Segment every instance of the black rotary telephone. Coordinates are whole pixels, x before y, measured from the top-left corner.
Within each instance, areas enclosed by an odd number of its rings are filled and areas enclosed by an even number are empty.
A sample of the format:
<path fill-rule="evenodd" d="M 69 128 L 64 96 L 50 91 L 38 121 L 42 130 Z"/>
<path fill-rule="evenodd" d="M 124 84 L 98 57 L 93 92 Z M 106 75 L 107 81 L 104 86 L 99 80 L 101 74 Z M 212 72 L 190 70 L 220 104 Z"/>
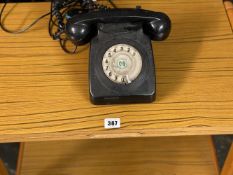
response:
<path fill-rule="evenodd" d="M 145 103 L 154 101 L 156 92 L 155 89 L 155 69 L 152 45 L 150 40 L 159 41 L 165 40 L 169 35 L 171 28 L 171 22 L 169 18 L 166 14 L 159 12 L 155 12 L 139 8 L 131 9 L 120 9 L 98 8 L 93 8 L 93 10 L 82 11 L 81 13 L 79 9 L 71 9 L 66 14 L 66 22 L 58 21 L 60 28 L 57 33 L 63 31 L 66 36 L 66 40 L 72 41 L 75 46 L 83 45 L 90 42 L 91 44 L 90 52 L 89 71 L 90 95 L 91 101 L 95 104 L 131 103 Z"/>

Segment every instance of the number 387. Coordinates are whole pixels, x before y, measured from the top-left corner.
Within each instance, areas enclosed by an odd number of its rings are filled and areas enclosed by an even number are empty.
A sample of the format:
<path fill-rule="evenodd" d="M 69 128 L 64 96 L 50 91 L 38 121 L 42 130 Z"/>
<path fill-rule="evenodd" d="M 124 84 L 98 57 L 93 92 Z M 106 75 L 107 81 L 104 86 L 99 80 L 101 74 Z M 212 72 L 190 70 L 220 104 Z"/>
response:
<path fill-rule="evenodd" d="M 108 126 L 117 126 L 118 122 L 119 121 L 108 121 Z"/>

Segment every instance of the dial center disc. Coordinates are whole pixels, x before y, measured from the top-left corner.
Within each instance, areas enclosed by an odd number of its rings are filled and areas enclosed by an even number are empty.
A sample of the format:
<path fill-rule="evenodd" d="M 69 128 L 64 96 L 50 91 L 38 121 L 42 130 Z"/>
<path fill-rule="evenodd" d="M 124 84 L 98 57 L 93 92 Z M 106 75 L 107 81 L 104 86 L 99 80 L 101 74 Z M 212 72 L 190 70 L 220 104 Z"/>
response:
<path fill-rule="evenodd" d="M 123 84 L 129 84 L 133 82 L 139 75 L 142 69 L 142 58 L 138 50 L 132 46 L 131 46 L 127 44 L 118 44 L 109 48 L 105 53 L 102 62 L 103 70 L 106 76 L 112 81 L 116 83 Z"/>

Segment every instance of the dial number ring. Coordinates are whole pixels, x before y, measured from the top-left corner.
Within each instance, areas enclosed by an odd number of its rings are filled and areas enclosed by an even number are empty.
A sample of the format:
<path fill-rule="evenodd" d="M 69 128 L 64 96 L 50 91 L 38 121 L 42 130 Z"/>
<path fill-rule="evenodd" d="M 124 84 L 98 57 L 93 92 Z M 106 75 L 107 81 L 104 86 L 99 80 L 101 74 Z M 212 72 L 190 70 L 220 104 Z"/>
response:
<path fill-rule="evenodd" d="M 127 44 L 118 44 L 109 48 L 105 53 L 103 57 L 102 64 L 103 70 L 106 76 L 112 81 L 119 84 L 129 84 L 133 82 L 139 75 L 142 69 L 142 58 L 138 50 L 132 46 Z"/>

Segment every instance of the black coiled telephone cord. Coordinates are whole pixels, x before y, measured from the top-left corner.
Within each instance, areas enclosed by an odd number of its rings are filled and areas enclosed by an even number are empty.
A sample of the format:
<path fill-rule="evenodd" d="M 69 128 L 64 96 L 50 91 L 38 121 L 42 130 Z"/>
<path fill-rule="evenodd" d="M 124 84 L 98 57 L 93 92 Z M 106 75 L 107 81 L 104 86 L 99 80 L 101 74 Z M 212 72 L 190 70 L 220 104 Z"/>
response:
<path fill-rule="evenodd" d="M 41 16 L 35 20 L 30 24 L 18 30 L 11 30 L 7 28 L 4 24 L 4 20 L 3 15 L 5 9 L 8 3 L 8 0 L 4 0 L 3 3 L 4 3 L 0 12 L 0 26 L 2 30 L 8 33 L 14 34 L 18 34 L 26 32 L 42 19 L 48 16 L 50 16 L 50 18 L 48 28 L 50 36 L 55 40 L 59 40 L 62 49 L 66 52 L 71 54 L 76 53 L 77 53 L 77 45 L 74 45 L 75 49 L 69 50 L 67 47 L 67 42 L 70 42 L 68 38 L 66 37 L 65 32 L 65 18 L 66 12 L 73 8 L 79 9 L 79 13 L 85 13 L 89 11 L 97 10 L 102 9 L 106 9 L 110 8 L 106 6 L 93 1 L 94 0 L 52 0 L 51 4 L 51 8 L 50 12 L 45 14 Z M 113 0 L 107 0 L 111 5 L 114 9 L 117 6 L 111 1 Z"/>

